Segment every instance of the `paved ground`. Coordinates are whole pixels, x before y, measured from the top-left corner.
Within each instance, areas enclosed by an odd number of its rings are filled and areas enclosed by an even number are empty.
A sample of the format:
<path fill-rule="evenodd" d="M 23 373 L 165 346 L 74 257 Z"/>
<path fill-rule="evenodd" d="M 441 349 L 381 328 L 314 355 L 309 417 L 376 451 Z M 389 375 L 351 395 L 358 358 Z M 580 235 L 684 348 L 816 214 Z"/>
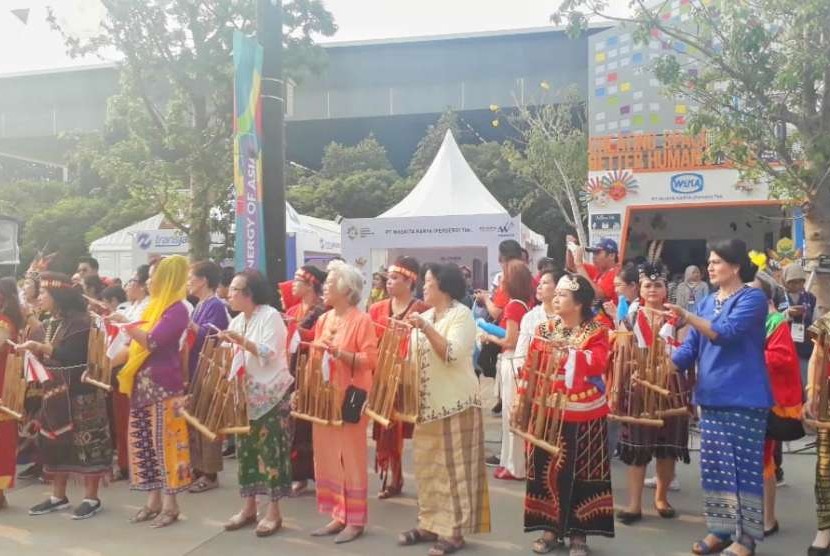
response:
<path fill-rule="evenodd" d="M 102 490 L 105 510 L 93 519 L 77 522 L 71 520 L 68 513 L 29 518 L 25 510 L 48 494 L 48 487 L 42 484 L 21 482 L 9 496 L 11 508 L 0 513 L 0 555 L 135 556 L 224 556 L 242 552 L 246 556 L 282 554 L 312 555 L 391 554 L 412 555 L 425 554 L 428 547 L 396 548 L 395 540 L 397 533 L 414 525 L 416 507 L 414 478 L 408 473 L 405 497 L 382 502 L 370 497 L 370 525 L 367 536 L 349 545 L 336 548 L 330 540 L 309 538 L 310 531 L 328 520 L 317 514 L 312 495 L 284 502 L 285 529 L 271 539 L 256 539 L 251 529 L 228 534 L 222 531 L 221 523 L 238 509 L 239 500 L 235 487 L 235 460 L 226 460 L 222 488 L 208 493 L 182 496 L 183 522 L 164 530 L 153 530 L 126 522 L 144 501 L 140 494 L 129 492 L 122 481 Z M 681 515 L 677 520 L 661 520 L 647 503 L 646 519 L 634 527 L 618 526 L 616 539 L 596 539 L 592 541 L 593 554 L 600 556 L 669 556 L 690 554 L 691 543 L 703 534 L 697 453 L 691 465 L 679 467 L 682 492 L 672 494 L 671 502 Z M 815 456 L 787 454 L 784 463 L 788 485 L 780 490 L 778 509 L 782 532 L 761 545 L 758 554 L 787 556 L 805 553 L 814 533 L 813 469 Z M 482 556 L 508 553 L 531 554 L 529 547 L 534 537 L 521 531 L 523 484 L 490 479 L 494 529 L 491 534 L 469 539 L 467 554 Z M 619 505 L 626 498 L 624 466 L 615 461 L 614 470 L 615 496 Z M 496 419 L 488 418 L 487 429 L 488 448 L 498 449 L 499 425 Z M 80 503 L 81 493 L 76 486 L 70 493 L 70 500 Z M 377 482 L 371 472 L 370 492 L 376 492 Z"/>

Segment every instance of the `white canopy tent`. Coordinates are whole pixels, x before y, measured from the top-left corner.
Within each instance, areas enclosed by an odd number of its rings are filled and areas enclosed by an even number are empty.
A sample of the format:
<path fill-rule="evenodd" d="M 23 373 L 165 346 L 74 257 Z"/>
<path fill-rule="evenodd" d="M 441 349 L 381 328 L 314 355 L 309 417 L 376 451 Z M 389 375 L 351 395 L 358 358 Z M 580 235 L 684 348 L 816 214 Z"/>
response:
<path fill-rule="evenodd" d="M 472 269 L 476 286 L 486 287 L 498 269 L 498 244 L 507 239 L 517 240 L 530 252 L 532 261 L 546 255 L 547 249 L 545 238 L 523 226 L 520 215 L 512 217 L 480 181 L 464 157 L 452 134 L 448 131 L 436 156 L 423 178 L 402 201 L 376 218 L 344 219 L 341 223 L 343 252 L 344 258 L 362 270 L 366 281 L 370 284 L 370 275 L 380 267 L 389 265 L 397 256 L 405 254 L 417 257 L 422 261 L 451 262 L 467 265 Z"/>
<path fill-rule="evenodd" d="M 101 274 L 110 277 L 118 277 L 125 281 L 129 278 L 137 266 L 146 262 L 149 256 L 155 254 L 187 254 L 189 246 L 187 240 L 180 231 L 166 223 L 163 214 L 158 214 L 91 242 L 89 253 L 99 261 Z M 286 227 L 288 234 L 288 244 L 294 247 L 289 255 L 290 262 L 297 266 L 308 264 L 324 265 L 326 261 L 340 254 L 340 227 L 334 222 L 298 214 L 290 204 L 286 203 Z M 222 238 L 217 235 L 211 239 L 215 243 L 220 243 Z M 294 267 L 288 270 L 293 273 Z"/>

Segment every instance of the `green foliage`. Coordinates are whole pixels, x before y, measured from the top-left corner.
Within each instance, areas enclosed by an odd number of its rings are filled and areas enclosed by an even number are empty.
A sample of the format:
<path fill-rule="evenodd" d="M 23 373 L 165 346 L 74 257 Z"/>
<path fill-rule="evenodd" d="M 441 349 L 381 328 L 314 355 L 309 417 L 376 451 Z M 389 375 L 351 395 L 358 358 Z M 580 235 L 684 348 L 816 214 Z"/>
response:
<path fill-rule="evenodd" d="M 103 0 L 107 15 L 100 34 L 84 41 L 64 35 L 70 54 L 81 55 L 115 50 L 123 57 L 120 92 L 110 100 L 105 131 L 101 136 L 88 139 L 80 148 L 85 165 L 105 186 L 126 194 L 148 210 L 163 212 L 167 219 L 189 235 L 192 255 L 198 258 L 208 257 L 209 233 L 218 228 L 229 238 L 232 204 L 225 201 L 232 178 L 232 112 L 233 88 L 232 41 L 234 30 L 254 34 L 256 0 Z M 314 35 L 332 35 L 337 28 L 320 0 L 292 0 L 284 4 L 284 35 L 286 75 L 298 82 L 306 72 L 318 70 L 325 62 L 324 52 L 313 41 Z M 52 25 L 59 29 L 53 16 Z"/>
<path fill-rule="evenodd" d="M 440 117 L 436 123 L 428 127 L 425 135 L 419 142 L 411 160 L 407 172 L 410 177 L 417 181 L 424 175 L 435 157 L 445 136 L 447 131 L 452 131 L 457 141 L 461 144 L 464 139 L 460 133 L 460 127 L 458 115 L 451 111 L 447 111 Z"/>
<path fill-rule="evenodd" d="M 288 200 L 300 213 L 318 217 L 332 219 L 339 215 L 355 218 L 376 216 L 400 200 L 409 188 L 396 186 L 401 179 L 391 166 L 384 147 L 371 135 L 353 147 L 333 143 L 326 147 L 320 172 L 304 172 L 295 178 L 296 183 L 289 188 L 287 194 Z"/>

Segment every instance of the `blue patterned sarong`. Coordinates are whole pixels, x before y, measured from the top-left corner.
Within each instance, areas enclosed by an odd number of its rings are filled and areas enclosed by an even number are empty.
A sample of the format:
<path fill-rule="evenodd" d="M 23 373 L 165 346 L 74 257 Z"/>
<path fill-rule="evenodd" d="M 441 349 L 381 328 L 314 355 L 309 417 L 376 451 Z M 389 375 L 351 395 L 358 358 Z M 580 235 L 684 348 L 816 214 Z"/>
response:
<path fill-rule="evenodd" d="M 701 478 L 704 495 L 704 512 L 709 533 L 738 540 L 747 536 L 759 541 L 763 539 L 763 452 L 768 410 L 764 409 L 701 407 Z"/>

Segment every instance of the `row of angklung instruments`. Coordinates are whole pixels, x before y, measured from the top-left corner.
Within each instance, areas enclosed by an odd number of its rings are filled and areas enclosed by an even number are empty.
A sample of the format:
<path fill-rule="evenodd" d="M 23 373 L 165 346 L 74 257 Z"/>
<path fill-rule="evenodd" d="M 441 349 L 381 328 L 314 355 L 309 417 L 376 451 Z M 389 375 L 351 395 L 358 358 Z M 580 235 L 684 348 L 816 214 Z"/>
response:
<path fill-rule="evenodd" d="M 689 389 L 671 365 L 670 351 L 664 339 L 656 336 L 648 347 L 639 347 L 635 333 L 616 330 L 613 335 L 613 352 L 606 378 L 611 412 L 609 419 L 636 425 L 662 427 L 668 417 L 691 415 Z M 200 353 L 194 380 L 190 381 L 184 418 L 210 441 L 223 434 L 247 434 L 249 426 L 244 375 L 233 373 L 235 347 L 209 335 Z M 414 424 L 418 418 L 420 391 L 419 332 L 407 323 L 390 319 L 380 342 L 378 363 L 364 410 L 366 416 L 386 428 L 395 420 Z M 523 366 L 521 383 L 526 384 L 520 391 L 511 419 L 511 431 L 532 444 L 554 455 L 559 455 L 567 401 L 566 393 L 553 391 L 554 380 L 567 356 L 567 350 L 552 340 L 536 337 L 542 349 L 531 351 Z M 332 384 L 324 344 L 307 343 L 298 361 L 296 381 L 296 399 L 292 417 L 323 425 L 338 426 L 342 424 L 342 393 Z M 23 355 L 10 350 L 0 397 L 0 417 L 22 420 L 27 386 L 30 380 Z M 89 336 L 89 358 L 82 381 L 110 392 L 113 369 L 107 353 L 107 334 L 103 326 L 94 326 Z M 817 403 L 804 423 L 813 428 L 830 429 L 830 380 L 825 372 L 813 372 L 812 392 Z M 820 325 L 813 330 L 816 353 L 813 361 L 816 371 L 827 369 L 830 362 L 830 327 Z"/>

